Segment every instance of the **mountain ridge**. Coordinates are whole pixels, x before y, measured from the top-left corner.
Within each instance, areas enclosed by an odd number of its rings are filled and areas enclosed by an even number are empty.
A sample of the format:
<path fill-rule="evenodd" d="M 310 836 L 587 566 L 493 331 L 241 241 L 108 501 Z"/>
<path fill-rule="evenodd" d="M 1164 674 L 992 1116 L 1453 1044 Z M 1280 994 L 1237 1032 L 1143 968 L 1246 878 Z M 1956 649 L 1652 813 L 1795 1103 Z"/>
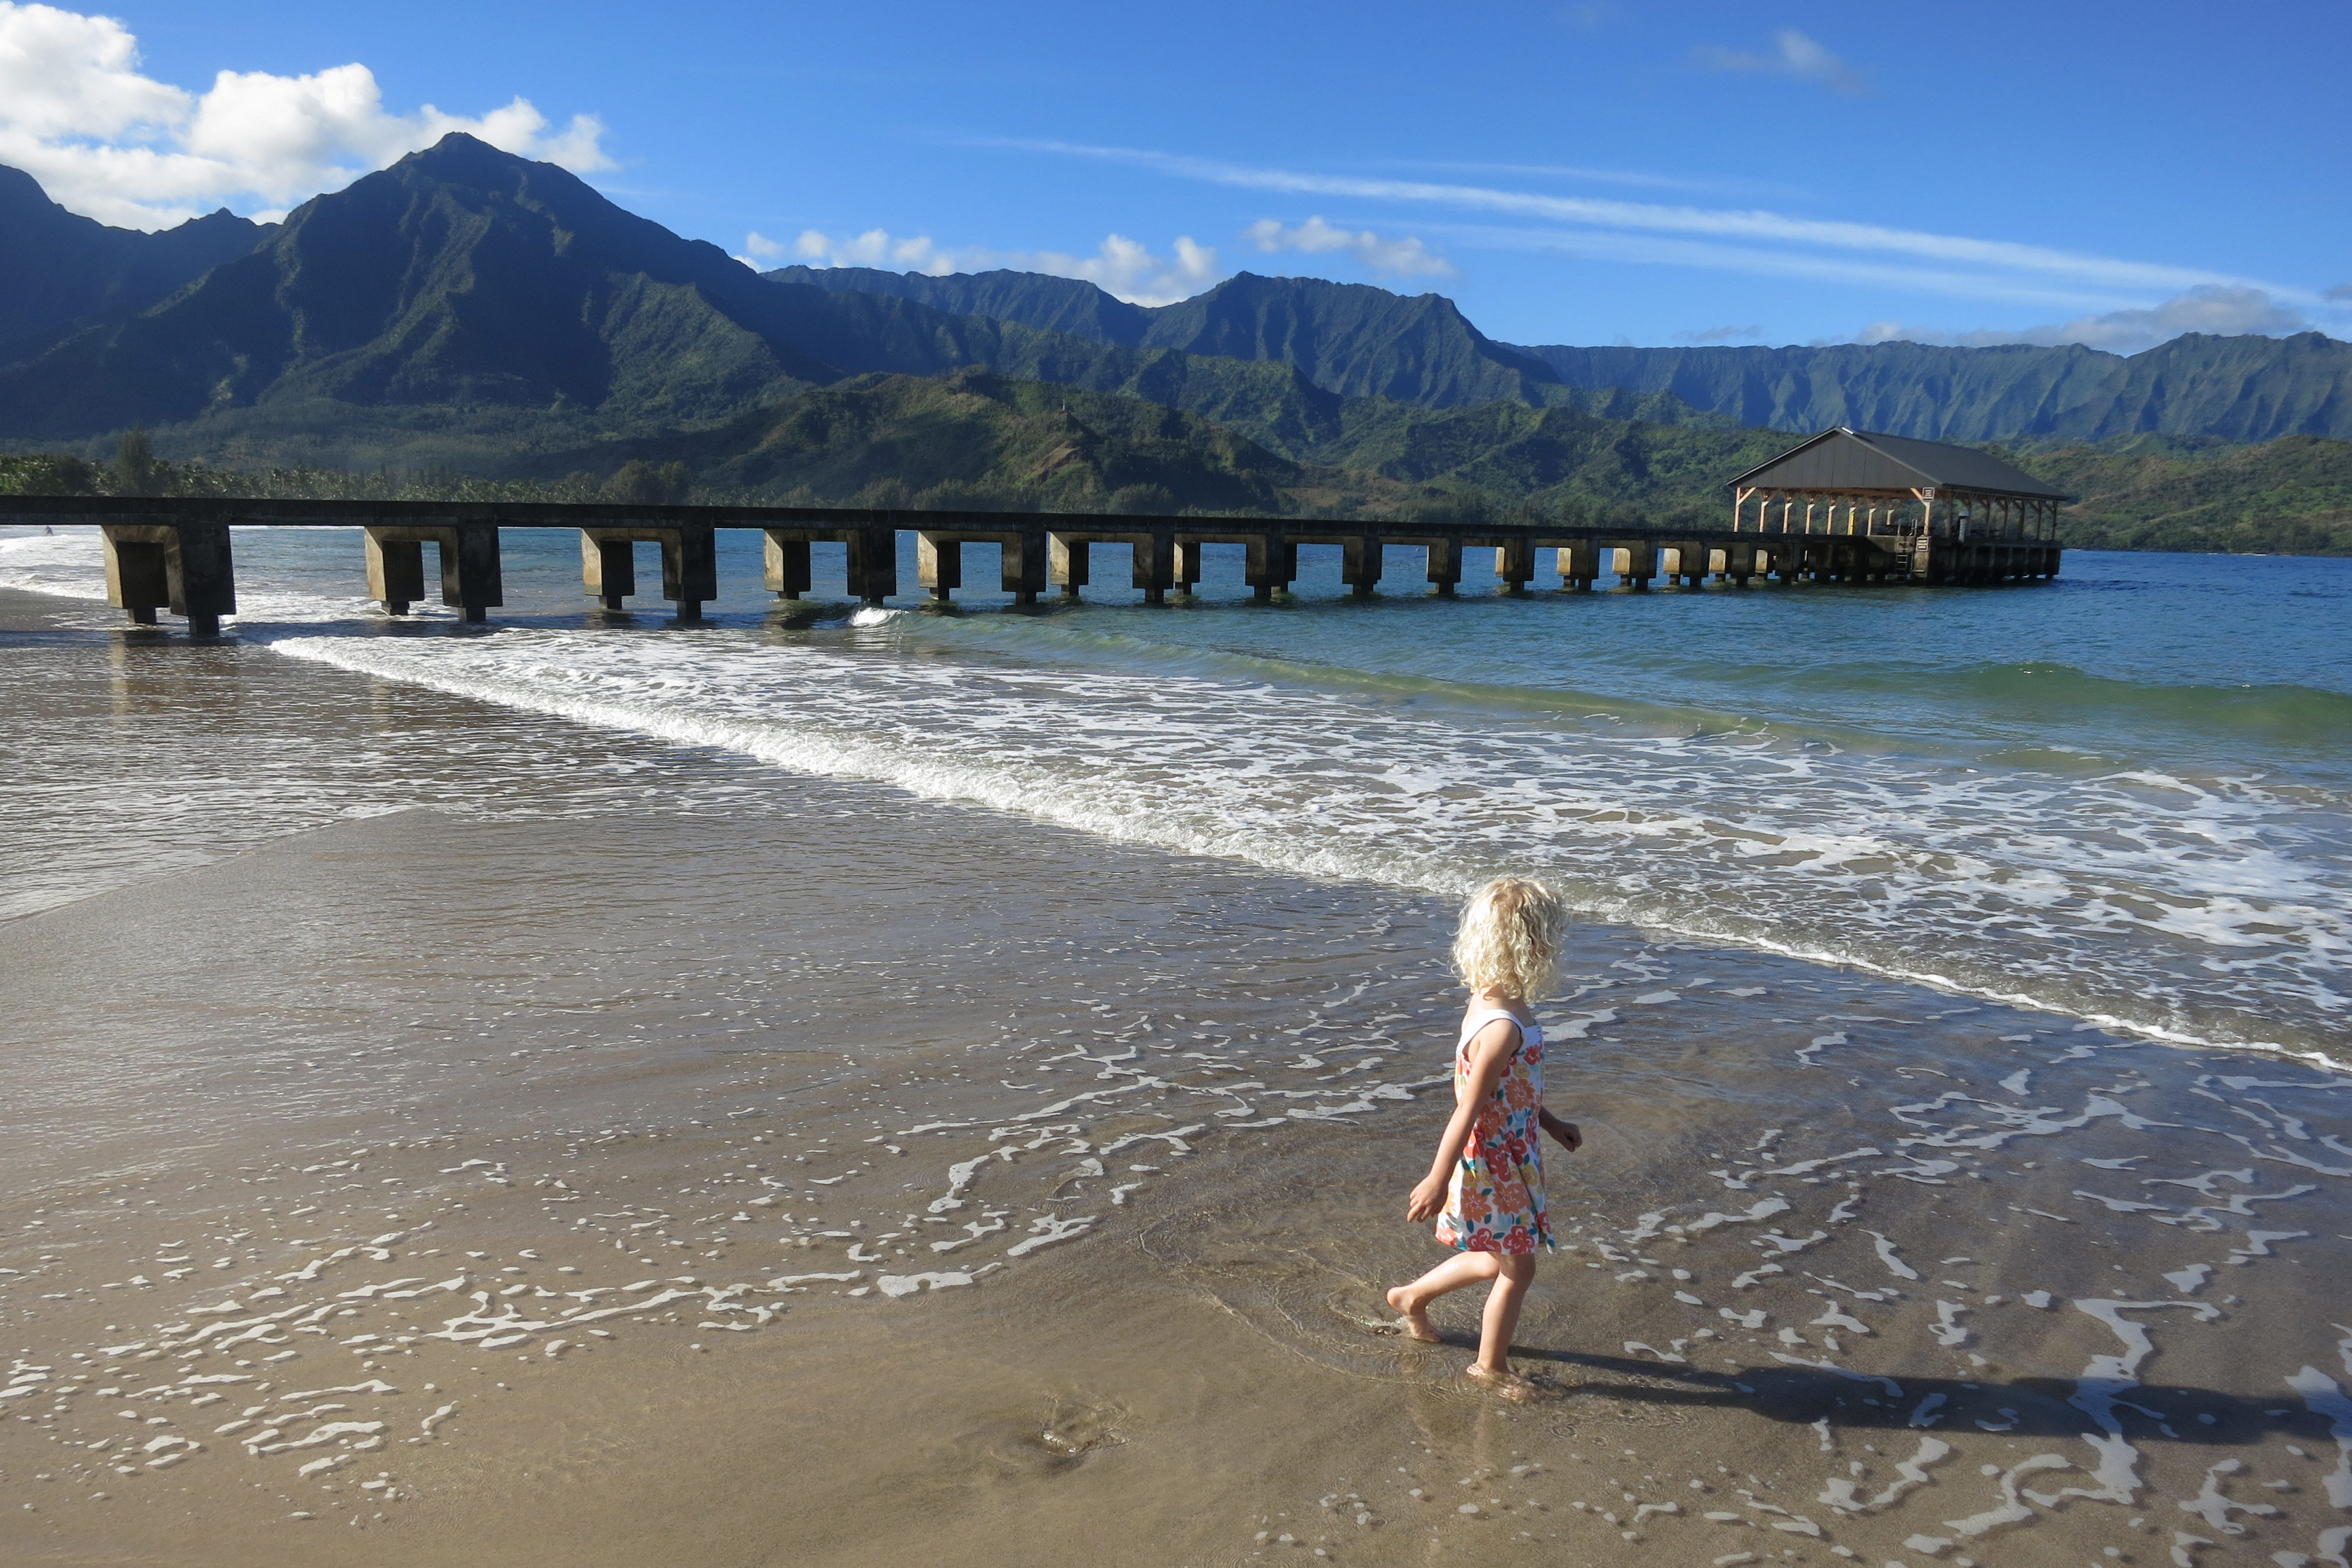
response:
<path fill-rule="evenodd" d="M 1368 285 L 1240 273 L 1188 299 L 1160 307 L 1133 306 L 1085 281 L 1003 270 L 939 277 L 862 268 L 819 269 L 796 265 L 761 274 L 770 281 L 909 299 L 956 314 L 983 316 L 1088 339 L 1106 346 L 1294 364 L 1317 386 L 1342 396 L 1377 396 L 1429 407 L 1447 407 L 1509 398 L 1537 406 L 1566 399 L 1559 377 L 1540 361 L 1487 338 L 1441 294 L 1402 296 Z"/>
<path fill-rule="evenodd" d="M 146 308 L 218 265 L 251 250 L 271 232 L 271 226 L 253 223 L 223 209 L 157 233 L 110 227 L 71 212 L 52 200 L 30 174 L 0 165 L 0 363 L 37 348 L 75 327 Z"/>
<path fill-rule="evenodd" d="M 1932 440 L 2066 444 L 2157 434 L 2255 444 L 2295 434 L 2352 438 L 2352 345 L 2311 331 L 2283 339 L 2188 334 L 2130 357 L 2079 345 L 1958 347 L 1909 343 L 1675 348 L 1518 346 L 1486 338 L 1441 295 L 1399 296 L 1372 287 L 1242 274 L 1189 300 L 1153 308 L 1125 304 L 1086 281 L 1007 271 L 940 276 L 797 266 L 761 275 L 842 292 L 883 293 L 1114 341 L 1296 364 L 1318 385 L 1343 395 L 1376 395 L 1433 408 L 1510 399 L 1541 408 L 1618 392 L 1654 401 L 1649 416 L 1810 433 L 1840 424 Z M 1335 304 L 1343 301 L 1358 339 L 1342 352 L 1329 350 Z M 1244 329 L 1244 308 L 1264 326 Z M 1307 342 L 1283 329 L 1303 326 Z"/>

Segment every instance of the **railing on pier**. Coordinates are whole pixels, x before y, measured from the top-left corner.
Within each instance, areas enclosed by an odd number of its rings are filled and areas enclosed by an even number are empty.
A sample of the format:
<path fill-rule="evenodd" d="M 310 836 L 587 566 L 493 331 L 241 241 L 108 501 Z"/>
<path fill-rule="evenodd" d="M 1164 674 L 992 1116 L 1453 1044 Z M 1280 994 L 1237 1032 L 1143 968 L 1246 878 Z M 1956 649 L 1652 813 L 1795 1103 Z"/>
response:
<path fill-rule="evenodd" d="M 192 632 L 211 632 L 236 610 L 231 529 L 240 526 L 362 528 L 368 595 L 399 616 L 427 597 L 423 547 L 436 547 L 441 601 L 476 622 L 502 603 L 499 538 L 501 528 L 578 529 L 585 592 L 614 609 L 636 593 L 633 544 L 656 541 L 662 550 L 662 595 L 690 621 L 717 595 L 716 529 L 759 529 L 765 537 L 765 589 L 789 601 L 810 591 L 812 544 L 844 544 L 849 596 L 877 606 L 898 593 L 898 534 L 916 534 L 919 587 L 943 601 L 962 585 L 961 546 L 972 542 L 999 546 L 1002 590 L 1026 605 L 1055 587 L 1073 600 L 1088 585 L 1097 547 L 1129 551 L 1131 584 L 1152 604 L 1198 585 L 1202 546 L 1236 543 L 1246 549 L 1245 580 L 1261 600 L 1286 591 L 1297 577 L 1299 548 L 1332 545 L 1342 551 L 1341 580 L 1360 596 L 1376 591 L 1387 547 L 1423 548 L 1427 583 L 1449 595 L 1461 580 L 1464 549 L 1494 549 L 1496 578 L 1515 595 L 1538 579 L 1538 551 L 1550 550 L 1562 590 L 1589 592 L 1605 576 L 1638 591 L 1658 580 L 1696 588 L 1710 579 L 1741 587 L 1755 580 L 1944 583 L 2044 580 L 2059 571 L 2060 547 L 2046 541 L 1982 541 L 1915 534 L 1782 535 L 1745 530 L 1505 524 L 1460 525 L 1265 517 L 791 507 L 0 496 L 0 522 L 98 526 L 103 537 L 109 599 L 139 623 L 154 624 L 161 611 L 185 617 Z"/>

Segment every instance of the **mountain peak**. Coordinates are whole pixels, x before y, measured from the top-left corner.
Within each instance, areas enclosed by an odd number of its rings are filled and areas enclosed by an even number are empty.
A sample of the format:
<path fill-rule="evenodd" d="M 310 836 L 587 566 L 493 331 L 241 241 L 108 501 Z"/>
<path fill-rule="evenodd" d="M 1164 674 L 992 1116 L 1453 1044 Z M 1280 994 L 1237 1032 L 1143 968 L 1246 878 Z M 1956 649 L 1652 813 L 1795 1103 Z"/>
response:
<path fill-rule="evenodd" d="M 430 146 L 407 154 L 390 167 L 394 170 L 414 168 L 445 179 L 481 179 L 528 168 L 552 167 L 506 151 L 464 131 L 451 131 Z"/>

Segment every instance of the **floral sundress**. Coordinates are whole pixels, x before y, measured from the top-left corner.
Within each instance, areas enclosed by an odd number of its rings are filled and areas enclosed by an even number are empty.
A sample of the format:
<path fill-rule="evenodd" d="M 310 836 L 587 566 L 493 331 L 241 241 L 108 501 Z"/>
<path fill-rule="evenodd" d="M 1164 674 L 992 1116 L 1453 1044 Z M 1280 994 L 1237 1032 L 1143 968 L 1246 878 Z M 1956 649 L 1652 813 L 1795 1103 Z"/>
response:
<path fill-rule="evenodd" d="M 1474 1011 L 1465 1019 L 1455 1055 L 1454 1076 L 1457 1096 L 1470 1073 L 1469 1043 L 1478 1031 L 1497 1019 L 1510 1019 L 1520 1030 L 1520 1040 L 1487 1103 L 1480 1108 L 1449 1183 L 1446 1204 L 1435 1226 L 1436 1239 L 1461 1250 L 1527 1255 L 1555 1247 L 1546 1217 L 1544 1176 L 1538 1113 L 1541 1107 L 1543 1041 L 1540 1024 L 1519 1021 L 1505 1009 Z"/>

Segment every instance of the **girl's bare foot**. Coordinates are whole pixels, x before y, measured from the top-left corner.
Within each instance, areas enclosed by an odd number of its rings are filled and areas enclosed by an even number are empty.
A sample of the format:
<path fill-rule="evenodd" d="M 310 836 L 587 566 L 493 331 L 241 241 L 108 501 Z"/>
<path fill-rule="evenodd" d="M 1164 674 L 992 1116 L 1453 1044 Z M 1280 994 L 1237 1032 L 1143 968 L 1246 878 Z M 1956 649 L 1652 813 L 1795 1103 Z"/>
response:
<path fill-rule="evenodd" d="M 1408 1288 L 1400 1286 L 1386 1291 L 1386 1300 L 1401 1315 L 1400 1330 L 1408 1337 L 1425 1343 L 1441 1343 L 1440 1336 L 1427 1316 L 1425 1306 L 1412 1301 L 1408 1293 Z"/>
<path fill-rule="evenodd" d="M 1537 1394 L 1536 1386 L 1527 1379 L 1507 1369 L 1499 1371 L 1488 1368 L 1480 1363 L 1473 1363 L 1465 1370 L 1465 1376 L 1488 1388 L 1500 1397 L 1517 1402 L 1524 1402 L 1533 1399 Z"/>

